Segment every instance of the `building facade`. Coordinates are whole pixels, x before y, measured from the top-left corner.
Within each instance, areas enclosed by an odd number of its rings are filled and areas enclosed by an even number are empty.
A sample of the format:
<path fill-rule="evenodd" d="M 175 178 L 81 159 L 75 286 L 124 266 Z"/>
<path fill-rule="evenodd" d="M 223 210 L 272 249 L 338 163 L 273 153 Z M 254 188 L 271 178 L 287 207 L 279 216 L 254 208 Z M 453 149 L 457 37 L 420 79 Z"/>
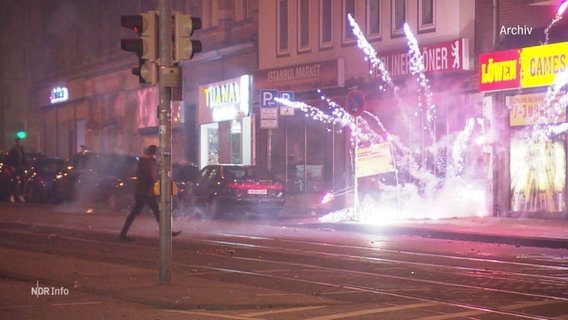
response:
<path fill-rule="evenodd" d="M 172 10 L 202 18 L 203 28 L 193 35 L 203 43 L 203 52 L 180 64 L 183 85 L 173 91 L 172 161 L 190 161 L 202 167 L 209 163 L 257 163 L 269 167 L 278 177 L 286 181 L 288 193 L 319 196 L 323 191 L 352 189 L 357 170 L 388 171 L 396 167 L 398 181 L 414 183 L 423 194 L 429 191 L 427 182 L 459 177 L 481 182 L 489 189 L 487 200 L 494 215 L 539 214 L 556 217 L 566 213 L 566 144 L 562 133 L 534 150 L 523 144 L 525 132 L 533 126 L 525 116 L 512 121 L 511 110 L 518 110 L 523 101 L 545 98 L 550 84 L 484 89 L 482 68 L 506 51 L 522 52 L 546 42 L 551 46 L 568 40 L 566 20 L 561 19 L 550 29 L 557 10 L 557 1 L 477 0 L 251 0 L 220 1 L 172 0 Z M 25 130 L 28 150 L 66 158 L 86 146 L 101 152 L 140 153 L 145 145 L 158 143 L 156 87 L 140 84 L 130 70 L 137 62 L 133 54 L 120 50 L 120 38 L 135 37 L 133 32 L 120 27 L 120 17 L 157 9 L 157 0 L 79 2 L 68 0 L 9 0 L 0 2 L 2 19 L 2 76 L 0 119 L 4 126 L 0 138 L 0 149 L 8 149 L 16 131 Z M 520 169 L 515 165 L 538 151 L 555 157 L 545 167 Z M 373 162 L 384 163 L 383 167 L 359 168 L 354 164 L 359 152 L 384 153 Z M 363 50 L 347 14 L 351 15 L 382 64 L 378 64 Z M 547 176 L 547 188 L 526 179 L 532 176 Z M 305 108 L 292 108 L 276 98 L 305 103 Z M 360 130 L 367 141 L 354 141 L 353 130 Z M 354 116 L 347 122 L 337 110 Z"/>
<path fill-rule="evenodd" d="M 352 1 L 300 0 L 273 0 L 259 2 L 259 11 L 270 13 L 259 17 L 259 69 L 254 75 L 254 93 L 260 109 L 270 109 L 264 98 L 268 95 L 288 95 L 313 107 L 306 112 L 281 107 L 275 121 L 270 113 L 259 117 L 258 162 L 265 163 L 275 172 L 287 178 L 290 192 L 319 193 L 328 190 L 340 190 L 352 186 L 356 168 L 351 125 L 333 120 L 334 103 L 343 108 L 350 103 L 350 97 L 361 94 L 364 98 L 364 113 L 358 116 L 370 126 L 363 129 L 373 137 L 367 144 L 389 143 L 394 154 L 390 160 L 405 158 L 409 161 L 394 164 L 399 174 L 398 179 L 409 181 L 416 178 L 416 171 L 427 171 L 438 177 L 446 176 L 447 164 L 438 163 L 448 161 L 451 151 L 445 136 L 455 135 L 467 125 L 468 118 L 482 116 L 481 97 L 477 92 L 475 76 L 476 12 L 480 10 L 475 1 L 379 0 Z M 427 84 L 419 83 L 417 74 L 412 71 L 414 57 L 409 47 L 409 39 L 404 29 L 405 22 L 418 41 L 418 51 L 423 55 Z M 384 63 L 384 67 L 373 65 L 358 44 L 358 40 L 347 17 L 348 13 L 354 18 L 365 37 Z M 475 151 L 466 152 L 464 161 L 476 162 Z M 436 110 L 435 120 L 427 120 L 428 108 L 434 106 Z M 328 115 L 321 121 L 315 108 Z M 428 132 L 419 128 L 429 126 Z"/>

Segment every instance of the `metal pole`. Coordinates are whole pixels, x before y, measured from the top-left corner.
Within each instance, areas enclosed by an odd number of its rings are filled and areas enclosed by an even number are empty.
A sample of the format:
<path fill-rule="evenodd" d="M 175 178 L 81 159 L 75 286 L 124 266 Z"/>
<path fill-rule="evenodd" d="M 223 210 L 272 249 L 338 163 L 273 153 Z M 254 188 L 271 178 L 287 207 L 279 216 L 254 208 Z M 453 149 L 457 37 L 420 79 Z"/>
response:
<path fill-rule="evenodd" d="M 353 158 L 355 158 L 353 161 L 354 164 L 353 169 L 353 220 L 359 221 L 359 177 L 358 179 L 359 172 L 357 172 L 358 167 L 357 163 L 357 159 L 359 156 L 359 117 L 355 117 L 355 148 L 353 152 Z"/>
<path fill-rule="evenodd" d="M 271 165 L 272 167 L 272 129 L 268 129 L 267 142 L 267 168 L 270 172 L 272 170 Z"/>
<path fill-rule="evenodd" d="M 159 72 L 159 141 L 161 149 L 160 164 L 160 196 L 159 247 L 160 251 L 159 256 L 160 263 L 159 274 L 159 284 L 164 285 L 171 285 L 172 254 L 172 186 L 171 173 L 172 169 L 171 162 L 171 88 L 165 86 L 164 79 L 164 68 L 170 68 L 172 65 L 171 50 L 171 0 L 159 0 L 159 55 L 160 59 Z"/>

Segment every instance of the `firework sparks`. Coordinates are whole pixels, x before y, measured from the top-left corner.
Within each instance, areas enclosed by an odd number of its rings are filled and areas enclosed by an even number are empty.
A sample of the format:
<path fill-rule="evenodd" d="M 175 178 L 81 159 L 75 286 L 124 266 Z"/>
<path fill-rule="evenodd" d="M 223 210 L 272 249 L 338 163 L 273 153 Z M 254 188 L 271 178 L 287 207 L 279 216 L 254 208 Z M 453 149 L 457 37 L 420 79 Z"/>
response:
<path fill-rule="evenodd" d="M 568 8 L 568 0 L 564 0 L 559 6 L 556 14 L 552 21 L 549 25 L 544 31 L 545 35 L 545 40 L 544 44 L 548 44 L 549 40 L 549 33 L 552 27 L 562 19 L 562 16 L 567 8 Z"/>
<path fill-rule="evenodd" d="M 370 73 L 377 69 L 380 71 L 380 76 L 387 86 L 393 86 L 392 80 L 386 67 L 381 59 L 377 57 L 377 52 L 370 44 L 367 40 L 359 26 L 353 17 L 348 13 L 348 19 L 353 31 L 353 33 L 357 39 L 357 45 L 363 52 L 366 55 L 365 60 L 370 61 L 371 65 Z"/>

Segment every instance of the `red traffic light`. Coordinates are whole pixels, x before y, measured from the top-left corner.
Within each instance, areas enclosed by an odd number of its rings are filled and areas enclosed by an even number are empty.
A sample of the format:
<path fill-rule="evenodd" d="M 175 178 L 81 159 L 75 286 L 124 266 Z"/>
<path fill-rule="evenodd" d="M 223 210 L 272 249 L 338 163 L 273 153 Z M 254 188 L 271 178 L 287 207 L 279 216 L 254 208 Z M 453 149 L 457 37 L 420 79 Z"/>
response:
<path fill-rule="evenodd" d="M 129 15 L 127 16 L 121 16 L 121 26 L 127 28 L 133 29 L 138 35 L 139 37 L 142 33 L 143 29 L 143 22 L 144 24 L 143 17 L 140 15 Z"/>

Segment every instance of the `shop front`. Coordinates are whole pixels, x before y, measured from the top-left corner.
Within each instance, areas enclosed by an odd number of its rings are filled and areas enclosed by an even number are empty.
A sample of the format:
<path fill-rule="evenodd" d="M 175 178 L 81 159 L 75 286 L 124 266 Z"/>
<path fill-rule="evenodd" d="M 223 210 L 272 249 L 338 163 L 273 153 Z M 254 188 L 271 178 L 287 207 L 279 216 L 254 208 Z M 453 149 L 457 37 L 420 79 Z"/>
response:
<path fill-rule="evenodd" d="M 501 148 L 508 157 L 503 159 L 503 163 L 495 163 L 508 174 L 500 177 L 500 188 L 496 190 L 501 213 L 516 216 L 562 218 L 566 212 L 566 102 L 568 98 L 562 89 L 566 83 L 567 62 L 568 42 L 552 44 L 490 53 L 480 55 L 479 63 L 480 79 L 479 87 L 493 106 L 498 131 L 497 148 Z"/>
<path fill-rule="evenodd" d="M 236 164 L 253 164 L 253 118 L 250 98 L 251 78 L 248 74 L 243 76 L 222 81 L 199 86 L 198 128 L 199 136 L 199 168 L 211 164 L 227 163 Z"/>
<path fill-rule="evenodd" d="M 258 109 L 257 162 L 267 167 L 278 177 L 286 182 L 287 195 L 309 194 L 317 197 L 326 191 L 343 189 L 349 180 L 345 170 L 349 155 L 346 151 L 345 129 L 314 118 L 307 113 L 294 108 L 280 105 L 273 99 L 279 97 L 294 101 L 300 101 L 328 113 L 330 109 L 322 103 L 318 89 L 328 94 L 330 99 L 345 100 L 343 85 L 344 81 L 344 59 L 338 59 L 311 63 L 295 65 L 258 71 L 254 73 L 254 92 L 258 102 Z"/>

